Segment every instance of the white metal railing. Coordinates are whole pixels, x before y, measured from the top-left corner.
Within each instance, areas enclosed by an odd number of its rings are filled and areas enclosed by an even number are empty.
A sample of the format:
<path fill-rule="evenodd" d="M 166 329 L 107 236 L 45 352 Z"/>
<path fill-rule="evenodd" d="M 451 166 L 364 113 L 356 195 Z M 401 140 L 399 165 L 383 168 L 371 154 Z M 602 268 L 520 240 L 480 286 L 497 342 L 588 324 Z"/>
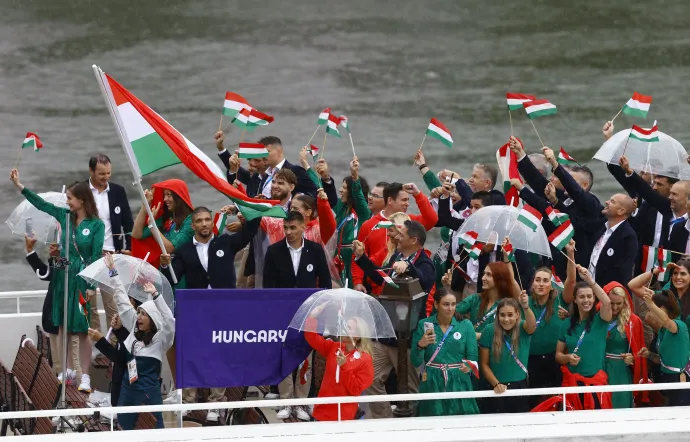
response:
<path fill-rule="evenodd" d="M 20 303 L 21 299 L 32 298 L 41 298 L 46 296 L 46 290 L 31 290 L 29 291 L 12 291 L 0 292 L 0 300 L 11 299 L 16 299 L 16 313 L 19 314 L 21 313 L 21 307 Z"/>
<path fill-rule="evenodd" d="M 272 408 L 279 406 L 287 406 L 329 404 L 338 404 L 338 420 L 340 421 L 340 406 L 345 403 L 370 403 L 374 402 L 436 400 L 520 396 L 550 396 L 561 395 L 564 401 L 563 412 L 565 412 L 565 398 L 567 394 L 642 391 L 676 390 L 689 389 L 690 383 L 662 383 L 660 384 L 639 384 L 549 388 L 508 390 L 499 396 L 491 390 L 483 391 L 428 393 L 364 396 L 329 397 L 275 400 L 251 400 L 228 402 L 136 406 L 124 407 L 110 407 L 96 408 L 40 410 L 21 412 L 6 412 L 0 413 L 0 419 L 18 419 L 63 416 L 90 416 L 96 413 L 109 415 L 111 431 L 114 427 L 113 417 L 118 413 L 171 412 L 217 409 Z"/>

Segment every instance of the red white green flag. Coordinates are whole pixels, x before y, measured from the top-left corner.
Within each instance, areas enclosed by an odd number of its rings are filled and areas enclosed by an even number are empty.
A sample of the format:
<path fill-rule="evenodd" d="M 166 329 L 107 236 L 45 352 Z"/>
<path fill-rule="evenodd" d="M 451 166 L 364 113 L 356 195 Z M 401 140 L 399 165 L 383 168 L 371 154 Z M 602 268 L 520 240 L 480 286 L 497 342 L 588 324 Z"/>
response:
<path fill-rule="evenodd" d="M 652 129 L 645 129 L 635 125 L 633 125 L 630 133 L 629 138 L 637 139 L 637 140 L 645 142 L 659 142 L 659 133 L 657 123 L 655 120 Z"/>
<path fill-rule="evenodd" d="M 396 284 L 395 284 L 393 280 L 385 271 L 376 269 L 377 273 L 382 277 L 385 283 L 395 288 L 399 288 L 400 287 Z"/>
<path fill-rule="evenodd" d="M 264 158 L 268 156 L 268 152 L 264 145 L 260 143 L 247 143 L 243 142 L 239 144 L 238 157 L 246 159 L 257 158 Z"/>
<path fill-rule="evenodd" d="M 471 248 L 465 248 L 468 254 L 471 259 L 478 259 L 484 246 L 484 244 L 480 242 L 475 242 L 472 246 Z"/>
<path fill-rule="evenodd" d="M 523 103 L 523 106 L 529 118 L 532 119 L 557 113 L 557 107 L 551 103 L 547 100 L 543 99 L 544 100 L 535 100 Z"/>
<path fill-rule="evenodd" d="M 125 139 L 129 141 L 124 147 L 136 178 L 181 162 L 199 178 L 230 198 L 238 207 L 247 220 L 262 216 L 285 218 L 285 213 L 276 200 L 262 200 L 250 198 L 228 183 L 224 173 L 217 164 L 159 115 L 125 88 L 108 75 L 101 72 L 99 74 L 107 93 L 109 103 L 116 113 L 118 125 Z"/>
<path fill-rule="evenodd" d="M 561 225 L 566 221 L 569 220 L 569 216 L 555 209 L 550 206 L 546 208 L 547 215 L 552 224 L 557 227 Z"/>
<path fill-rule="evenodd" d="M 517 179 L 522 183 L 523 181 L 518 171 L 517 162 L 517 156 L 510 150 L 508 142 L 497 151 L 496 156 L 503 182 L 503 190 L 506 203 L 515 207 L 519 205 L 520 198 L 518 190 L 512 186 L 511 181 L 513 179 Z"/>
<path fill-rule="evenodd" d="M 651 105 L 652 100 L 652 96 L 647 96 L 634 92 L 632 98 L 626 103 L 622 109 L 622 112 L 628 115 L 644 118 L 646 118 L 648 112 Z"/>
<path fill-rule="evenodd" d="M 322 126 L 327 124 L 329 120 L 329 116 L 330 114 L 331 108 L 326 108 L 320 113 L 317 121 L 318 125 L 322 125 Z"/>
<path fill-rule="evenodd" d="M 552 271 L 551 284 L 553 289 L 562 291 L 563 289 L 564 291 L 564 284 L 557 274 L 556 273 L 555 269 L 552 265 Z"/>
<path fill-rule="evenodd" d="M 532 95 L 516 93 L 512 93 L 508 92 L 510 93 L 506 93 L 507 104 L 510 111 L 522 109 L 523 107 L 523 103 L 531 101 L 536 100 L 536 96 Z"/>
<path fill-rule="evenodd" d="M 565 165 L 580 164 L 571 156 L 561 147 L 557 158 L 557 162 L 562 165 Z"/>
<path fill-rule="evenodd" d="M 226 92 L 225 101 L 224 100 L 223 110 L 222 114 L 229 117 L 233 118 L 243 109 L 251 110 L 252 106 L 249 104 L 245 98 L 238 94 L 233 92 Z"/>
<path fill-rule="evenodd" d="M 653 270 L 655 266 L 659 268 L 658 280 L 661 281 L 665 280 L 668 274 L 666 270 L 667 265 L 672 261 L 672 256 L 671 252 L 662 248 L 657 248 L 645 245 L 643 247 L 643 253 L 641 265 L 643 272 L 648 272 Z"/>
<path fill-rule="evenodd" d="M 381 220 L 383 221 L 379 221 L 374 227 L 374 229 L 378 229 L 387 228 L 393 227 L 393 222 L 386 220 Z"/>
<path fill-rule="evenodd" d="M 338 127 L 341 123 L 340 119 L 336 116 L 331 114 L 329 114 L 326 130 L 326 133 L 333 135 L 339 138 L 341 138 L 340 131 L 339 133 Z"/>
<path fill-rule="evenodd" d="M 213 233 L 218 236 L 224 232 L 227 220 L 227 213 L 218 212 L 214 215 L 213 226 Z"/>
<path fill-rule="evenodd" d="M 460 247 L 471 248 L 476 241 L 478 237 L 478 233 L 474 231 L 467 231 L 460 234 L 458 238 L 458 244 Z"/>
<path fill-rule="evenodd" d="M 350 133 L 349 121 L 347 117 L 344 115 L 340 115 L 342 116 L 339 116 L 340 121 L 340 125 L 349 133 Z"/>
<path fill-rule="evenodd" d="M 250 112 L 247 124 L 248 124 L 248 130 L 251 126 L 252 129 L 257 126 L 264 126 L 269 124 L 274 121 L 274 117 L 261 112 L 257 110 L 252 108 Z"/>
<path fill-rule="evenodd" d="M 568 219 L 559 226 L 548 238 L 552 245 L 558 249 L 561 250 L 567 245 L 574 235 L 574 230 L 569 219 Z"/>
<path fill-rule="evenodd" d="M 307 152 L 311 154 L 314 162 L 316 162 L 318 159 L 319 152 L 320 148 L 312 144 L 310 144 L 307 149 Z"/>
<path fill-rule="evenodd" d="M 26 134 L 26 135 L 22 145 L 22 149 L 25 148 L 33 148 L 35 152 L 36 151 L 37 151 L 43 147 L 43 145 L 40 140 L 38 136 L 35 134 L 30 132 Z"/>
<path fill-rule="evenodd" d="M 542 218 L 542 214 L 536 209 L 528 204 L 524 204 L 517 218 L 517 220 L 529 228 L 533 231 L 536 231 L 538 227 L 541 223 Z"/>
<path fill-rule="evenodd" d="M 480 378 L 479 369 L 478 363 L 476 361 L 465 359 L 461 361 L 466 364 L 469 368 L 471 368 L 473 375 L 478 379 Z"/>
<path fill-rule="evenodd" d="M 435 138 L 439 140 L 449 148 L 451 148 L 453 144 L 453 140 L 450 131 L 438 120 L 432 117 L 431 119 L 426 132 L 426 135 Z"/>
<path fill-rule="evenodd" d="M 515 262 L 515 254 L 514 249 L 511 243 L 509 243 L 504 246 L 503 247 L 503 251 L 507 253 L 508 254 L 508 258 L 510 262 Z"/>

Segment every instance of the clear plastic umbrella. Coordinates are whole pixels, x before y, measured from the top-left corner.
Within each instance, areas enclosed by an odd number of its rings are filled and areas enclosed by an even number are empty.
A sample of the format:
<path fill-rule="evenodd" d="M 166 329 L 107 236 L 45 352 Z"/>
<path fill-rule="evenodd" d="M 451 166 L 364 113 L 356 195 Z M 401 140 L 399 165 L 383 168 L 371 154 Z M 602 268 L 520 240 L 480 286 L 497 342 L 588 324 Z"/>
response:
<path fill-rule="evenodd" d="M 470 231 L 478 233 L 477 241 L 484 243 L 491 243 L 495 245 L 500 245 L 505 237 L 508 236 L 514 248 L 537 254 L 551 258 L 550 248 L 548 238 L 541 225 L 538 225 L 536 232 L 517 220 L 520 209 L 510 206 L 488 206 L 478 210 L 467 219 L 461 227 L 460 234 Z"/>
<path fill-rule="evenodd" d="M 55 242 L 59 242 L 60 236 L 60 225 L 55 218 L 39 210 L 28 201 L 24 200 L 12 212 L 6 222 L 13 234 L 23 235 L 29 235 L 33 234 L 36 239 L 44 244 Z M 66 193 L 52 192 L 47 192 L 39 194 L 43 199 L 59 207 L 67 208 L 66 197 Z"/>
<path fill-rule="evenodd" d="M 153 283 L 160 295 L 162 295 L 169 307 L 173 310 L 173 291 L 167 279 L 154 267 L 144 260 L 131 256 L 119 254 L 113 254 L 115 267 L 128 295 L 133 298 L 143 303 L 151 299 L 150 295 L 144 291 L 143 286 L 146 281 Z M 103 257 L 79 272 L 79 276 L 103 290 L 111 292 L 115 289 Z"/>
<path fill-rule="evenodd" d="M 609 164 L 618 165 L 623 152 L 629 161 L 630 166 L 633 170 L 652 173 L 658 175 L 681 179 L 690 179 L 690 166 L 687 162 L 688 155 L 682 144 L 672 137 L 662 132 L 658 132 L 659 142 L 645 142 L 629 137 L 631 129 L 626 129 L 617 133 L 604 143 L 596 153 L 593 158 Z"/>
<path fill-rule="evenodd" d="M 356 320 L 360 326 L 356 337 L 362 337 L 374 339 L 395 337 L 395 331 L 386 311 L 377 299 L 364 293 L 346 288 L 323 290 L 315 293 L 305 300 L 293 317 L 288 327 L 301 331 L 308 331 L 320 334 L 340 336 L 348 336 L 346 325 L 350 320 Z M 318 322 L 315 328 L 307 328 L 306 321 L 314 309 L 325 304 L 323 310 L 318 316 Z"/>

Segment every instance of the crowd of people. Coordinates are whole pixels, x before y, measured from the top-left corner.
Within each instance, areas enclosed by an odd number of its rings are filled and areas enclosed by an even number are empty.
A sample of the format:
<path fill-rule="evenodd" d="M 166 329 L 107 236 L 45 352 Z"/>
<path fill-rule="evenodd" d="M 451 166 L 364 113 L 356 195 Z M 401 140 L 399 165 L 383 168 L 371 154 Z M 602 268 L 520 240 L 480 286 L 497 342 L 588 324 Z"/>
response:
<path fill-rule="evenodd" d="M 591 191 L 596 179 L 587 165 L 561 165 L 549 147 L 528 156 L 519 138 L 509 138 L 522 180 L 511 180 L 522 201 L 542 213 L 542 226 L 547 235 L 556 229 L 547 215 L 553 208 L 568 215 L 576 233 L 563 252 L 552 246 L 551 259 L 513 248 L 509 236 L 483 245 L 477 257 L 458 242 L 463 222 L 482 208 L 510 203 L 496 187 L 499 172 L 494 164 L 475 164 L 469 176 L 447 169 L 433 172 L 420 149 L 413 159 L 427 191 L 423 192 L 415 183 L 369 182 L 361 175 L 359 159 L 354 156 L 344 177 L 335 178 L 325 159 L 312 160 L 306 147 L 299 152 L 299 165 L 287 162 L 280 139 L 271 135 L 258 140 L 269 154 L 243 161 L 224 146 L 225 135 L 218 131 L 214 139 L 229 182 L 249 196 L 277 200 L 286 213 L 285 219 L 263 217 L 248 221 L 231 205 L 221 211 L 237 218 L 216 232 L 213 213 L 206 207 L 194 205 L 184 180 L 170 179 L 153 185 L 145 194 L 166 250 L 154 265 L 178 288 L 318 288 L 347 287 L 374 296 L 381 294 L 388 275 L 416 277 L 427 296 L 426 308 L 411 341 L 407 383 L 410 392 L 494 390 L 496 398 L 419 401 L 415 412 L 422 416 L 541 411 L 562 407 L 562 397 L 500 397 L 507 389 L 686 381 L 690 342 L 686 319 L 690 311 L 690 258 L 683 256 L 690 251 L 690 182 L 631 170 L 626 157 L 607 168 L 624 189 L 602 203 Z M 67 187 L 67 210 L 49 204 L 20 183 L 16 168 L 9 177 L 33 205 L 61 221 L 63 244 L 69 240 L 69 310 L 78 313 L 82 294 L 92 314 L 88 325 L 83 314 L 75 314 L 63 325 L 64 268 L 53 264 L 46 266 L 33 251 L 35 240 L 27 238 L 27 259 L 41 278 L 51 280 L 42 321 L 47 332 L 74 336 L 65 382 L 75 382 L 80 370 L 79 390 L 91 391 L 89 372 L 93 341 L 117 366 L 122 383 L 114 404 L 162 403 L 158 378 L 165 357 L 175 378 L 174 317 L 150 285 L 152 300 L 141 305 L 122 290 L 100 291 L 108 322 L 118 331 L 109 342 L 102 336 L 96 313 L 95 289 L 76 274 L 106 253 L 131 253 L 132 245 L 152 237 L 145 205 L 133 218 L 124 188 L 110 181 L 111 161 L 102 153 L 89 160 L 90 178 Z M 382 394 L 394 391 L 390 378 L 398 363 L 396 340 L 347 339 L 341 345 L 313 333 L 304 333 L 308 343 L 328 361 L 320 396 Z M 575 410 L 690 404 L 687 389 L 660 394 L 627 392 L 567 395 L 568 406 Z M 268 392 L 267 398 L 302 398 L 314 393 L 304 369 L 298 369 Z M 322 405 L 313 410 L 306 407 L 282 407 L 277 418 L 335 420 L 334 409 Z M 673 262 L 644 271 L 644 246 L 672 251 Z M 371 403 L 365 415 L 369 418 L 392 417 L 390 403 Z M 440 230 L 441 245 L 432 251 L 427 246 L 427 231 Z M 349 337 L 365 336 L 363 323 L 348 323 Z M 225 389 L 212 387 L 206 401 L 223 402 Z M 184 402 L 198 401 L 197 389 L 183 390 Z M 56 264 L 66 248 L 53 245 L 51 262 Z M 342 409 L 344 420 L 358 417 L 356 406 Z M 119 419 L 124 429 L 132 428 L 135 421 L 126 415 Z M 608 121 L 602 129 L 606 140 L 613 135 L 613 125 Z M 211 409 L 207 421 L 219 420 L 219 410 Z M 413 197 L 420 213 L 407 213 Z M 330 379 L 337 370 L 342 378 L 338 384 Z M 109 257 L 110 277 L 118 277 Z M 69 232 L 64 224 L 67 214 L 72 218 Z M 309 320 L 318 321 L 318 311 Z"/>

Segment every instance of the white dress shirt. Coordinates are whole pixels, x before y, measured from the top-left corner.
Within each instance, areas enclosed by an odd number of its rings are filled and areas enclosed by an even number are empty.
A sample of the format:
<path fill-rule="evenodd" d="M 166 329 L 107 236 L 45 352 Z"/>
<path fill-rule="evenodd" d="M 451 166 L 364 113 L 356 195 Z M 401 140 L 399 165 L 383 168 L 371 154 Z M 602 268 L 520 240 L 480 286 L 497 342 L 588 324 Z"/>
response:
<path fill-rule="evenodd" d="M 284 158 L 277 166 L 273 167 L 269 167 L 266 171 L 268 177 L 265 182 L 263 187 L 261 190 L 261 194 L 263 194 L 266 198 L 271 199 L 271 184 L 275 173 L 282 169 L 286 160 Z"/>
<path fill-rule="evenodd" d="M 290 253 L 294 272 L 295 276 L 297 276 L 299 266 L 301 258 L 302 251 L 304 246 L 304 238 L 302 238 L 302 242 L 299 248 L 293 248 L 286 239 L 287 246 Z"/>
<path fill-rule="evenodd" d="M 209 246 L 214 237 L 213 234 L 210 239 L 205 243 L 198 242 L 195 236 L 193 238 L 193 243 L 196 248 L 197 253 L 200 261 L 204 269 L 204 270 L 208 272 L 208 254 Z M 212 288 L 209 283 L 208 288 L 210 289 Z"/>
<path fill-rule="evenodd" d="M 109 189 L 109 183 L 105 190 L 101 192 L 96 188 L 94 187 L 89 178 L 89 186 L 93 195 L 99 215 L 99 217 L 103 222 L 105 226 L 103 250 L 115 252 L 115 251 L 111 221 L 108 195 Z"/>
<path fill-rule="evenodd" d="M 657 213 L 655 225 L 655 229 L 653 243 L 652 247 L 659 247 L 661 236 L 661 232 L 663 224 L 663 215 L 659 212 L 657 210 Z M 669 237 L 670 235 L 671 229 L 669 229 Z"/>
<path fill-rule="evenodd" d="M 599 238 L 594 247 L 592 251 L 590 259 L 590 263 L 588 269 L 591 274 L 593 279 L 595 278 L 596 266 L 601 253 L 604 247 L 611 236 L 615 231 L 625 220 L 624 220 L 613 226 L 609 227 L 608 220 L 605 225 L 606 229 L 603 235 Z"/>

